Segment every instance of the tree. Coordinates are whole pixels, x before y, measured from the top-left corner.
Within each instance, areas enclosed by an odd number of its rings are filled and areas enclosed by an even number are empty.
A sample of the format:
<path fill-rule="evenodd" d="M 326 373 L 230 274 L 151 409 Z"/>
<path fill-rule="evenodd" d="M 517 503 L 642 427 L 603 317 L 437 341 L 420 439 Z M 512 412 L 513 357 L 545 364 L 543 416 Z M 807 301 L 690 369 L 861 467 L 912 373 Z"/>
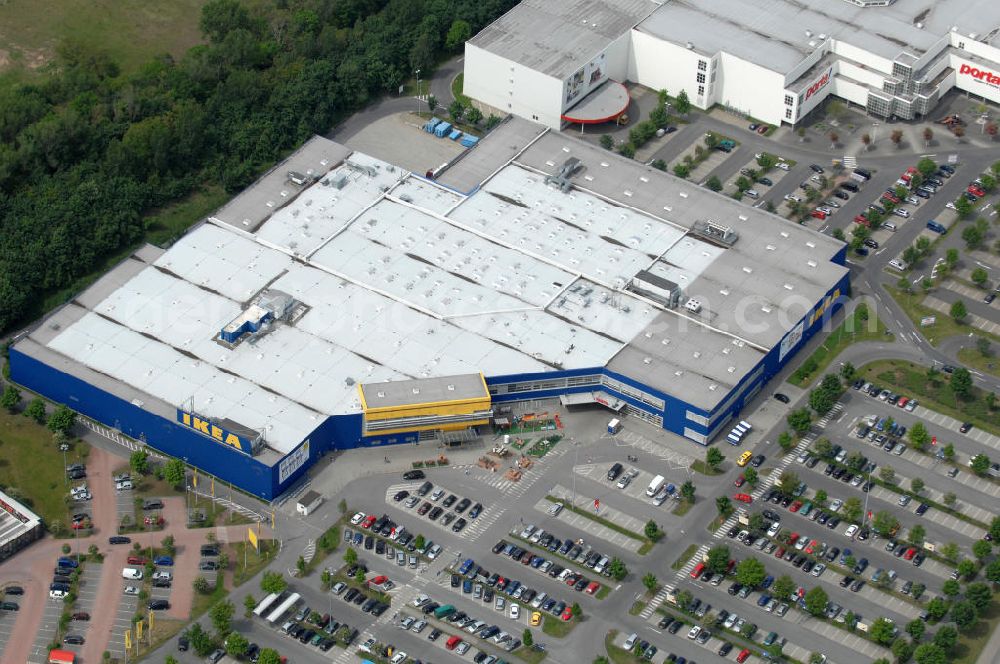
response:
<path fill-rule="evenodd" d="M 366 579 L 366 574 L 363 568 L 359 567 L 354 576 L 354 581 L 360 585 L 365 583 Z"/>
<path fill-rule="evenodd" d="M 682 610 L 686 610 L 693 598 L 693 596 L 691 592 L 687 590 L 679 590 L 675 596 L 675 600 L 678 607 Z"/>
<path fill-rule="evenodd" d="M 947 461 L 953 461 L 955 457 L 955 449 L 953 443 L 947 443 L 942 449 L 942 453 Z"/>
<path fill-rule="evenodd" d="M 451 118 L 453 123 L 456 123 L 461 120 L 464 115 L 466 108 L 462 101 L 456 99 L 449 105 L 448 110 L 449 115 Z"/>
<path fill-rule="evenodd" d="M 191 647 L 193 647 L 196 653 L 201 657 L 207 656 L 215 647 L 210 635 L 202 628 L 200 624 L 196 622 L 188 629 L 187 634 Z"/>
<path fill-rule="evenodd" d="M 978 475 L 984 475 L 989 469 L 991 465 L 990 459 L 984 454 L 980 453 L 970 458 L 970 469 Z"/>
<path fill-rule="evenodd" d="M 257 603 L 253 595 L 249 594 L 244 597 L 244 609 L 245 607 L 244 617 L 249 620 L 253 614 L 253 612 L 256 607 Z"/>
<path fill-rule="evenodd" d="M 736 179 L 735 185 L 738 192 L 742 193 L 750 189 L 753 184 L 750 178 L 742 175 Z M 721 182 L 720 184 L 720 190 L 721 188 Z"/>
<path fill-rule="evenodd" d="M 809 659 L 809 664 L 822 664 L 825 660 L 825 655 L 818 652 L 811 652 Z"/>
<path fill-rule="evenodd" d="M 709 447 L 706 451 L 705 463 L 713 472 L 717 470 L 719 465 L 725 460 L 725 456 L 715 447 Z"/>
<path fill-rule="evenodd" d="M 287 589 L 287 582 L 284 577 L 280 572 L 275 572 L 265 571 L 261 583 L 261 589 L 264 593 L 271 594 L 276 593 L 280 594 Z"/>
<path fill-rule="evenodd" d="M 601 146 L 606 149 L 611 150 L 614 146 L 615 143 L 613 137 L 609 134 L 602 134 L 599 140 Z"/>
<path fill-rule="evenodd" d="M 945 600 L 939 597 L 933 597 L 927 604 L 925 608 L 930 618 L 937 621 L 942 619 L 947 613 L 950 607 L 949 603 Z"/>
<path fill-rule="evenodd" d="M 688 502 L 693 504 L 695 497 L 695 486 L 691 480 L 686 480 L 682 485 L 680 491 L 682 497 Z"/>
<path fill-rule="evenodd" d="M 667 163 L 662 159 L 657 158 L 653 160 L 650 165 L 654 168 L 661 171 L 667 171 Z"/>
<path fill-rule="evenodd" d="M 884 511 L 879 511 L 874 516 L 872 523 L 872 528 L 879 534 L 883 536 L 887 536 L 899 528 L 899 521 L 891 513 Z"/>
<path fill-rule="evenodd" d="M 974 577 L 978 570 L 976 565 L 971 559 L 963 559 L 956 565 L 956 570 L 962 578 L 968 580 Z"/>
<path fill-rule="evenodd" d="M 439 105 L 438 99 L 433 95 L 428 95 L 426 102 L 429 110 L 432 115 Z"/>
<path fill-rule="evenodd" d="M 973 210 L 973 207 L 970 201 L 963 196 L 961 196 L 954 201 L 956 211 L 959 217 L 963 219 L 967 218 Z"/>
<path fill-rule="evenodd" d="M 956 300 L 952 305 L 950 309 L 950 315 L 956 322 L 960 322 L 967 317 L 967 310 L 962 300 Z"/>
<path fill-rule="evenodd" d="M 952 508 L 955 504 L 957 499 L 956 495 L 952 492 L 946 492 L 942 498 L 942 502 L 947 506 Z"/>
<path fill-rule="evenodd" d="M 579 619 L 583 617 L 582 607 L 578 603 L 574 602 L 571 608 L 572 617 Z"/>
<path fill-rule="evenodd" d="M 921 493 L 925 487 L 924 480 L 919 477 L 915 477 L 911 479 L 911 490 L 916 494 Z"/>
<path fill-rule="evenodd" d="M 225 644 L 226 651 L 229 655 L 240 658 L 246 655 L 249 648 L 249 640 L 239 632 L 233 631 L 226 637 Z"/>
<path fill-rule="evenodd" d="M 682 115 L 687 115 L 691 109 L 691 104 L 687 94 L 686 90 L 681 90 L 676 99 L 674 106 L 678 113 Z"/>
<path fill-rule="evenodd" d="M 926 534 L 926 530 L 922 525 L 916 524 L 909 529 L 907 540 L 915 546 L 919 546 L 923 544 Z"/>
<path fill-rule="evenodd" d="M 921 640 L 926 630 L 926 625 L 921 619 L 915 619 L 906 624 L 905 631 L 916 641 Z"/>
<path fill-rule="evenodd" d="M 470 107 L 466 113 L 466 119 L 471 125 L 476 126 L 483 118 L 483 114 L 478 108 L 474 107 Z"/>
<path fill-rule="evenodd" d="M 973 543 L 972 548 L 973 554 L 980 563 L 986 562 L 984 561 L 992 552 L 992 546 L 990 542 L 983 540 L 978 540 Z"/>
<path fill-rule="evenodd" d="M 925 145 L 925 147 L 929 147 L 931 142 L 933 138 L 934 132 L 930 127 L 926 127 L 923 131 L 922 134 Z"/>
<path fill-rule="evenodd" d="M 705 146 L 711 149 L 715 148 L 719 142 L 719 137 L 715 134 L 711 132 L 707 132 L 704 137 L 704 142 Z"/>
<path fill-rule="evenodd" d="M 948 664 L 949 659 L 945 651 L 941 648 L 933 644 L 922 644 L 917 646 L 914 652 L 914 658 L 917 664 Z"/>
<path fill-rule="evenodd" d="M 129 462 L 131 470 L 137 475 L 141 476 L 147 474 L 149 470 L 148 462 L 149 456 L 148 451 L 141 449 L 131 453 Z"/>
<path fill-rule="evenodd" d="M 933 643 L 947 652 L 949 652 L 957 645 L 958 634 L 957 630 L 953 627 L 945 625 L 938 629 L 933 638 Z"/>
<path fill-rule="evenodd" d="M 953 542 L 948 542 L 940 547 L 938 552 L 947 560 L 953 562 L 957 561 L 959 550 L 958 545 Z"/>
<path fill-rule="evenodd" d="M 830 411 L 836 401 L 837 397 L 822 389 L 816 389 L 810 392 L 809 399 L 809 406 L 820 416 L 824 415 Z"/>
<path fill-rule="evenodd" d="M 676 176 L 682 179 L 686 179 L 690 173 L 690 168 L 687 164 L 679 163 L 674 166 L 673 171 Z"/>
<path fill-rule="evenodd" d="M 976 348 L 982 357 L 989 357 L 992 353 L 991 343 L 986 337 L 976 337 Z M 995 395 L 992 392 L 987 395 L 987 399 L 991 399 L 993 405 L 988 404 L 988 407 L 992 410 L 995 405 L 996 401 Z"/>
<path fill-rule="evenodd" d="M 276 650 L 269 648 L 264 648 L 260 651 L 260 655 L 257 664 L 281 664 L 281 658 L 279 654 Z"/>
<path fill-rule="evenodd" d="M 736 567 L 736 579 L 740 583 L 751 588 L 756 588 L 762 583 L 766 575 L 766 571 L 764 565 L 757 558 L 751 557 L 747 557 L 740 561 Z"/>
<path fill-rule="evenodd" d="M 76 413 L 68 408 L 64 405 L 59 405 L 50 417 L 48 421 L 47 426 L 51 431 L 69 435 L 75 422 L 76 417 Z"/>
<path fill-rule="evenodd" d="M 463 20 L 454 20 L 451 25 L 445 37 L 445 48 L 449 51 L 458 51 L 471 36 L 472 32 L 470 24 Z"/>
<path fill-rule="evenodd" d="M 657 577 L 651 572 L 644 575 L 642 581 L 643 584 L 650 593 L 654 592 L 658 586 L 658 582 Z"/>
<path fill-rule="evenodd" d="M 662 537 L 662 532 L 654 520 L 650 520 L 645 524 L 644 533 L 647 539 L 655 542 Z"/>
<path fill-rule="evenodd" d="M 343 560 L 348 566 L 352 566 L 356 564 L 358 559 L 358 555 L 355 549 L 350 548 L 345 551 L 343 556 Z"/>
<path fill-rule="evenodd" d="M 813 503 L 816 505 L 821 506 L 825 505 L 828 499 L 828 495 L 826 491 L 822 489 L 819 489 L 814 496 Z"/>
<path fill-rule="evenodd" d="M 957 625 L 960 630 L 965 631 L 972 627 L 975 623 L 977 619 L 977 615 L 975 609 L 971 603 L 963 601 L 955 604 L 951 607 L 950 616 L 953 622 Z"/>
<path fill-rule="evenodd" d="M 628 573 L 627 568 L 622 560 L 618 558 L 613 558 L 608 566 L 608 572 L 611 576 L 611 577 L 617 581 L 621 581 L 625 579 Z"/>
<path fill-rule="evenodd" d="M 524 628 L 522 635 L 522 642 L 524 646 L 529 647 L 533 646 L 533 634 L 529 628 Z"/>
<path fill-rule="evenodd" d="M 1000 542 L 1000 515 L 992 518 L 988 531 L 991 536 L 993 542 Z"/>
<path fill-rule="evenodd" d="M 718 177 L 713 175 L 706 182 L 705 186 L 711 190 L 711 191 L 718 192 L 722 190 L 723 186 L 722 182 Z"/>
<path fill-rule="evenodd" d="M 971 394 L 973 385 L 970 372 L 963 367 L 957 367 L 952 373 L 950 381 L 950 388 L 953 393 L 960 398 L 968 398 Z M 961 303 L 960 299 L 956 304 Z"/>
<path fill-rule="evenodd" d="M 786 418 L 787 422 L 797 434 L 801 435 L 808 431 L 811 424 L 811 416 L 808 410 L 801 408 L 788 414 Z"/>
<path fill-rule="evenodd" d="M 890 137 L 891 142 L 898 148 L 900 148 L 902 144 L 903 134 L 902 130 L 895 130 L 891 132 Z"/>
<path fill-rule="evenodd" d="M 12 385 L 7 385 L 3 392 L 2 397 L 0 397 L 0 406 L 1 406 L 11 413 L 15 412 L 22 398 L 21 392 Z"/>
<path fill-rule="evenodd" d="M 844 362 L 841 367 L 839 373 L 842 380 L 847 383 L 854 381 L 858 375 L 855 366 L 850 362 Z"/>
<path fill-rule="evenodd" d="M 985 269 L 976 267 L 978 268 L 973 269 L 971 273 L 971 279 L 975 284 L 981 288 L 985 287 L 986 283 L 988 280 L 988 274 Z"/>
<path fill-rule="evenodd" d="M 772 586 L 773 594 L 782 601 L 787 601 L 796 590 L 797 586 L 796 582 L 788 575 L 782 575 L 777 578 Z"/>
<path fill-rule="evenodd" d="M 759 480 L 758 472 L 752 467 L 747 467 L 743 473 L 745 482 L 751 486 L 756 486 Z"/>
<path fill-rule="evenodd" d="M 722 574 L 727 570 L 729 561 L 731 558 L 731 552 L 728 546 L 722 545 L 711 547 L 707 552 L 705 561 L 706 569 L 714 574 Z"/>
<path fill-rule="evenodd" d="M 911 589 L 911 596 L 918 600 L 921 597 L 926 588 L 924 584 L 920 583 L 914 583 Z"/>
<path fill-rule="evenodd" d="M 918 421 L 913 424 L 908 433 L 908 436 L 911 442 L 918 449 L 923 450 L 930 441 L 930 436 L 924 424 Z"/>
<path fill-rule="evenodd" d="M 186 476 L 186 470 L 184 462 L 180 459 L 172 458 L 165 463 L 163 470 L 164 479 L 173 487 L 179 487 L 184 484 Z"/>
<path fill-rule="evenodd" d="M 825 438 L 820 438 L 814 443 L 813 448 L 817 455 L 825 459 L 829 459 L 834 457 L 833 446 L 829 439 Z"/>
<path fill-rule="evenodd" d="M 895 638 L 895 626 L 891 621 L 884 617 L 879 617 L 873 621 L 869 629 L 869 637 L 878 644 L 889 646 Z"/>
<path fill-rule="evenodd" d="M 39 424 L 45 424 L 46 418 L 45 402 L 40 398 L 36 398 L 32 400 L 24 411 L 24 415 L 34 420 Z"/>
<path fill-rule="evenodd" d="M 864 133 L 861 138 L 862 143 L 865 147 L 866 151 L 871 149 L 872 141 L 870 134 Z"/>
<path fill-rule="evenodd" d="M 221 638 L 231 631 L 231 625 L 233 616 L 235 612 L 235 607 L 228 599 L 217 603 L 210 608 L 209 612 L 210 618 L 214 628 Z"/>
<path fill-rule="evenodd" d="M 985 609 L 989 606 L 992 599 L 992 592 L 989 586 L 984 583 L 978 582 L 968 584 L 965 590 L 965 595 L 966 601 L 970 602 L 979 614 L 982 614 Z"/>
<path fill-rule="evenodd" d="M 814 616 L 823 616 L 829 601 L 826 591 L 821 587 L 817 586 L 807 592 L 804 597 L 805 607 L 808 612 Z"/>
<path fill-rule="evenodd" d="M 748 530 L 751 532 L 759 535 L 765 532 L 767 528 L 767 523 L 761 513 L 757 512 L 751 514 L 748 520 Z"/>
<path fill-rule="evenodd" d="M 786 453 L 793 449 L 795 445 L 792 435 L 787 431 L 782 431 L 778 437 L 778 443 L 783 452 Z"/>
<path fill-rule="evenodd" d="M 839 136 L 837 132 L 833 131 L 829 131 L 828 137 L 831 143 L 831 149 L 836 148 L 839 140 Z"/>
<path fill-rule="evenodd" d="M 771 154 L 763 151 L 756 161 L 756 162 L 762 171 L 766 173 L 767 172 L 774 168 L 777 162 L 776 158 Z"/>
<path fill-rule="evenodd" d="M 788 471 L 783 471 L 779 478 L 778 488 L 781 493 L 787 496 L 793 495 L 800 483 L 799 477 L 795 473 Z"/>
<path fill-rule="evenodd" d="M 732 512 L 733 508 L 732 503 L 728 496 L 718 496 L 716 500 L 717 509 L 720 516 L 728 516 Z"/>

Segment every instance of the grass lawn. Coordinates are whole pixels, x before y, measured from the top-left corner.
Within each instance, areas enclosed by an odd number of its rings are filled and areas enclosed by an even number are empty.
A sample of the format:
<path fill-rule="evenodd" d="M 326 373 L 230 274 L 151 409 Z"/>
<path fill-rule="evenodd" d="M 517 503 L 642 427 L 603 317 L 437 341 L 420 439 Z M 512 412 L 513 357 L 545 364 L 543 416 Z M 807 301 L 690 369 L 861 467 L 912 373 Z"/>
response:
<path fill-rule="evenodd" d="M 192 46 L 202 42 L 199 24 L 202 6 L 206 0 L 169 0 L 157 3 L 142 2 L 138 0 L 10 0 L 0 4 L 0 23 L 3 27 L 0 43 L 4 59 L 0 61 L 0 71 L 9 72 L 8 78 L 14 80 L 28 80 L 55 56 L 59 44 L 69 38 L 84 47 L 105 50 L 124 71 L 134 71 L 154 56 L 165 52 L 178 56 Z"/>
<path fill-rule="evenodd" d="M 697 550 L 698 546 L 697 544 L 690 544 L 684 551 L 675 561 L 670 568 L 676 571 L 680 569 L 687 563 Z"/>
<path fill-rule="evenodd" d="M 694 503 L 687 500 L 682 500 L 678 502 L 676 507 L 672 510 L 672 514 L 676 516 L 684 516 L 692 508 Z"/>
<path fill-rule="evenodd" d="M 519 647 L 513 654 L 520 659 L 531 664 L 538 664 L 544 660 L 546 656 L 546 653 L 529 647 Z"/>
<path fill-rule="evenodd" d="M 637 616 L 642 612 L 646 605 L 646 602 L 642 601 L 635 601 L 631 606 L 629 610 L 629 614 L 633 616 Z"/>
<path fill-rule="evenodd" d="M 143 241 L 133 246 L 127 247 L 109 256 L 88 274 L 81 277 L 66 287 L 46 294 L 25 316 L 26 321 L 34 320 L 46 312 L 68 301 L 77 294 L 91 285 L 111 268 L 132 254 L 138 246 L 146 242 L 164 246 L 180 236 L 190 226 L 221 206 L 229 198 L 220 187 L 213 187 L 206 190 L 197 192 L 182 200 L 161 209 L 152 211 L 146 216 L 147 232 Z"/>
<path fill-rule="evenodd" d="M 820 347 L 789 377 L 788 382 L 801 387 L 807 387 L 814 379 L 822 374 L 834 358 L 847 347 L 853 343 L 867 341 L 877 341 L 894 342 L 894 336 L 886 333 L 885 324 L 872 313 L 865 321 L 856 309 L 841 325 L 834 329 Z"/>
<path fill-rule="evenodd" d="M 961 348 L 958 353 L 958 359 L 966 366 L 977 370 L 997 376 L 1000 376 L 1000 358 L 993 354 L 984 356 L 975 348 Z"/>
<path fill-rule="evenodd" d="M 576 616 L 568 621 L 563 621 L 561 618 L 549 615 L 543 615 L 542 631 L 546 634 L 555 638 L 563 638 L 569 635 L 576 626 L 581 622 Z"/>
<path fill-rule="evenodd" d="M 631 653 L 614 645 L 614 641 L 618 634 L 617 630 L 610 630 L 605 639 L 605 646 L 609 660 L 615 664 L 636 664 L 643 661 Z"/>
<path fill-rule="evenodd" d="M 723 471 L 717 468 L 711 468 L 702 460 L 696 460 L 691 464 L 691 469 L 704 475 L 713 476 L 721 474 Z"/>
<path fill-rule="evenodd" d="M 956 322 L 946 314 L 922 305 L 923 294 L 918 292 L 910 293 L 905 293 L 895 288 L 886 285 L 886 289 L 909 317 L 918 331 L 935 347 L 945 338 L 957 335 L 967 335 L 972 332 L 1000 343 L 1000 337 L 992 335 L 966 324 Z M 934 324 L 924 327 L 920 325 L 921 319 L 928 316 L 933 316 L 936 320 Z"/>
<path fill-rule="evenodd" d="M 974 664 L 977 660 L 993 631 L 1000 622 L 1000 605 L 994 600 L 984 613 L 983 620 L 979 620 L 970 631 L 964 633 L 960 632 L 960 636 L 951 660 L 955 664 Z"/>
<path fill-rule="evenodd" d="M 988 410 L 984 397 L 986 392 L 974 386 L 969 400 L 959 400 L 948 388 L 947 374 L 942 374 L 936 383 L 930 384 L 926 378 L 927 368 L 910 362 L 899 360 L 881 360 L 866 365 L 859 370 L 859 376 L 876 383 L 896 388 L 906 394 L 918 398 L 923 406 L 963 421 L 972 422 L 975 426 L 1000 436 L 1000 410 Z"/>
<path fill-rule="evenodd" d="M 464 82 L 464 73 L 459 73 L 452 82 L 452 92 L 455 99 L 460 101 L 467 106 L 471 106 L 471 100 L 463 94 Z"/>
<path fill-rule="evenodd" d="M 63 455 L 53 442 L 52 434 L 47 429 L 21 414 L 12 414 L 0 409 L 0 482 L 8 492 L 14 491 L 15 496 L 41 517 L 48 527 L 57 520 L 67 527 L 68 510 L 65 498 L 68 493 L 68 485 L 63 470 Z M 74 443 L 66 456 L 66 463 L 82 461 L 81 453 L 90 449 L 84 444 Z M 31 395 L 24 393 L 26 403 Z"/>
<path fill-rule="evenodd" d="M 260 553 L 251 545 L 247 542 L 239 542 L 229 545 L 230 551 L 230 561 L 234 566 L 233 583 L 234 587 L 238 587 L 258 574 L 273 558 L 278 548 L 274 540 L 259 540 Z"/>

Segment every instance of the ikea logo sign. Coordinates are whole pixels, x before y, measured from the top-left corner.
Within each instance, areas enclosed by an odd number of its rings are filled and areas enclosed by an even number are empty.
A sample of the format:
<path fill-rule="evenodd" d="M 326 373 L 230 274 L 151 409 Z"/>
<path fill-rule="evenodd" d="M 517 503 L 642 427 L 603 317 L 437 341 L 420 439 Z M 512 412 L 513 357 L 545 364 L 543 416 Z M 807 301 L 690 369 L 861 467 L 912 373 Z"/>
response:
<path fill-rule="evenodd" d="M 192 429 L 228 446 L 247 454 L 252 454 L 252 446 L 250 441 L 245 438 L 224 429 L 196 415 L 177 409 L 177 420 L 186 427 Z"/>

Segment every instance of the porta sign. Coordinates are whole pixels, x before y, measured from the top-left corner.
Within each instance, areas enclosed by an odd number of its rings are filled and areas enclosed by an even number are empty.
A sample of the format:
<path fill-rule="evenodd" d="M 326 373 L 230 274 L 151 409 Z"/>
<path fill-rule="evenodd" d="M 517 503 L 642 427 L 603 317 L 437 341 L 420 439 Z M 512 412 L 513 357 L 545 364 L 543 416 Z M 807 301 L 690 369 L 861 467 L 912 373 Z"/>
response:
<path fill-rule="evenodd" d="M 184 426 L 199 432 L 217 441 L 247 454 L 252 454 L 252 446 L 250 440 L 222 428 L 194 414 L 177 409 L 177 420 Z"/>
<path fill-rule="evenodd" d="M 811 85 L 807 90 L 803 101 L 809 100 L 811 96 L 823 89 L 830 81 L 832 76 L 832 66 L 828 71 Z"/>
<path fill-rule="evenodd" d="M 981 69 L 972 66 L 968 64 L 962 64 L 959 70 L 959 74 L 972 77 L 993 87 L 1000 87 L 1000 75 L 989 70 Z"/>

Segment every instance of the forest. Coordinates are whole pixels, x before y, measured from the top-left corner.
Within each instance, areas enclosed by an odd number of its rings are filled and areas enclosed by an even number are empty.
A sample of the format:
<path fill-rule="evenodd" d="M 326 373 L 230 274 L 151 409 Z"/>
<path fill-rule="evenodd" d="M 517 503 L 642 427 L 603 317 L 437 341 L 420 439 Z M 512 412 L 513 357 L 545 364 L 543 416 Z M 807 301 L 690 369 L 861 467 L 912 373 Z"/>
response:
<path fill-rule="evenodd" d="M 235 194 L 311 135 L 327 133 L 335 123 L 381 95 L 392 93 L 418 69 L 428 73 L 446 55 L 460 51 L 464 40 L 516 4 L 516 0 L 267 0 L 251 3 L 238 0 L 208 0 L 199 22 L 206 41 L 177 59 L 165 55 L 152 59 L 135 74 L 123 75 L 108 55 L 67 42 L 59 46 L 57 65 L 40 80 L 0 88 L 0 330 L 8 332 L 40 314 L 39 302 L 102 266 L 108 257 L 145 239 L 148 212 L 177 201 L 211 183 Z"/>

